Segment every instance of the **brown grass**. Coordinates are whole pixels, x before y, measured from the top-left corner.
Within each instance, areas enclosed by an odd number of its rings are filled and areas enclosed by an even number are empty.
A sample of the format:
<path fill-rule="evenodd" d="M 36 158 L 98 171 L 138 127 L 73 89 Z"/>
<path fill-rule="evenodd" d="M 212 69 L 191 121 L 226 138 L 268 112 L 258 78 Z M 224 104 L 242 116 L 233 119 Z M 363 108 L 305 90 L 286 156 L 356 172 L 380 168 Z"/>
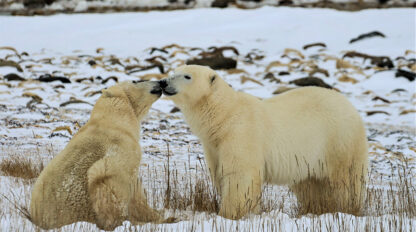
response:
<path fill-rule="evenodd" d="M 2 160 L 0 164 L 0 171 L 3 175 L 26 179 L 30 179 L 37 178 L 41 172 L 43 170 L 44 166 L 42 162 L 38 162 L 22 156 L 12 156 L 12 157 Z"/>
<path fill-rule="evenodd" d="M 261 203 L 261 216 L 252 215 L 240 221 L 235 221 L 231 224 L 220 218 L 215 217 L 219 210 L 220 198 L 212 184 L 206 165 L 201 158 L 198 164 L 185 163 L 180 165 L 173 162 L 169 158 L 172 154 L 168 150 L 168 157 L 163 169 L 152 165 L 145 170 L 141 170 L 141 176 L 147 172 L 146 183 L 142 186 L 147 190 L 150 202 L 153 207 L 165 212 L 165 216 L 173 216 L 179 221 L 188 221 L 183 228 L 189 231 L 194 231 L 199 229 L 202 221 L 212 219 L 212 228 L 218 231 L 244 231 L 265 230 L 274 231 L 285 230 L 287 221 L 295 221 L 295 227 L 290 227 L 302 231 L 383 231 L 387 229 L 391 231 L 405 231 L 415 226 L 413 221 L 416 216 L 416 187 L 411 176 L 411 172 L 406 164 L 393 168 L 392 175 L 397 179 L 387 180 L 370 173 L 368 179 L 364 209 L 362 214 L 365 218 L 336 213 L 327 214 L 317 217 L 313 215 L 298 214 L 300 205 L 298 204 L 294 195 L 288 188 L 269 185 L 264 185 Z M 36 178 L 42 169 L 41 162 L 32 162 L 28 159 L 17 157 L 1 161 L 1 171 L 9 176 L 24 178 Z M 23 197 L 11 190 L 7 195 L 0 194 L 0 205 L 10 205 L 15 213 L 19 217 L 27 219 L 30 227 L 30 215 L 28 211 L 28 207 L 30 200 L 30 191 Z M 136 227 L 123 226 L 121 231 L 146 231 L 169 230 L 166 224 L 147 224 L 146 226 Z M 95 231 L 96 227 L 92 224 L 73 224 L 70 228 L 66 227 L 58 231 Z M 12 174 L 8 171 L 17 166 L 19 171 Z M 8 214 L 2 209 L 0 213 L 0 218 Z M 282 217 L 279 213 L 288 214 L 289 220 Z M 199 214 L 195 212 L 205 212 L 210 215 Z M 21 175 L 28 172 L 33 174 Z M 197 216 L 190 216 L 189 213 Z"/>
<path fill-rule="evenodd" d="M 205 164 L 200 160 L 199 166 L 195 166 L 195 173 L 191 175 L 190 165 L 186 166 L 188 167 L 185 171 L 190 178 L 182 179 L 180 178 L 175 163 L 173 166 L 173 172 L 170 162 L 170 156 L 169 145 L 167 145 L 168 151 L 168 157 L 167 162 L 164 166 L 165 180 L 164 202 L 163 205 L 165 209 L 186 210 L 191 210 L 194 212 L 204 212 L 215 213 L 219 211 L 219 196 L 213 186 L 210 178 L 207 172 L 204 171 Z"/>
<path fill-rule="evenodd" d="M 21 198 L 20 200 L 13 191 L 10 191 L 10 196 L 5 196 L 7 195 L 0 194 L 0 200 L 3 199 L 10 203 L 15 211 L 22 217 L 30 221 L 31 221 L 31 218 L 29 209 L 28 207 L 29 203 L 27 198 L 25 202 L 21 202 Z"/>
<path fill-rule="evenodd" d="M 184 175 L 178 174 L 178 168 L 175 163 L 171 165 L 169 157 L 171 155 L 168 148 L 168 158 L 163 171 L 164 175 L 163 188 L 165 190 L 160 192 L 159 199 L 163 199 L 163 206 L 165 209 L 184 210 L 190 210 L 194 212 L 218 213 L 221 199 L 215 188 L 213 186 L 204 162 L 200 160 L 200 164 L 192 168 L 190 164 L 185 165 Z M 400 217 L 416 217 L 416 187 L 411 176 L 412 172 L 408 169 L 408 164 L 404 163 L 403 165 L 390 169 L 394 170 L 391 176 L 395 176 L 397 179 L 388 181 L 381 177 L 375 177 L 373 173 L 368 174 L 366 187 L 363 194 L 365 198 L 361 212 L 356 212 L 360 216 L 380 216 L 388 214 Z M 288 189 L 276 193 L 276 189 L 271 185 L 266 184 L 263 188 L 262 198 L 260 202 L 261 206 L 261 213 L 267 213 L 274 210 L 285 213 L 292 216 L 301 217 L 312 212 L 318 212 L 323 210 L 313 207 L 321 207 L 318 205 L 311 205 L 305 210 L 304 206 L 296 202 L 296 196 Z M 331 209 L 333 202 L 328 202 L 328 209 L 324 211 L 332 212 Z M 354 205 L 346 205 L 347 209 L 356 207 L 355 203 L 351 203 Z M 323 203 L 328 195 L 320 197 Z M 309 188 L 305 188 L 305 195 L 308 195 Z M 361 178 L 363 184 L 365 178 Z M 348 184 L 354 188 L 354 184 Z M 385 184 L 380 187 L 380 183 Z M 322 184 L 331 184 L 325 182 Z"/>

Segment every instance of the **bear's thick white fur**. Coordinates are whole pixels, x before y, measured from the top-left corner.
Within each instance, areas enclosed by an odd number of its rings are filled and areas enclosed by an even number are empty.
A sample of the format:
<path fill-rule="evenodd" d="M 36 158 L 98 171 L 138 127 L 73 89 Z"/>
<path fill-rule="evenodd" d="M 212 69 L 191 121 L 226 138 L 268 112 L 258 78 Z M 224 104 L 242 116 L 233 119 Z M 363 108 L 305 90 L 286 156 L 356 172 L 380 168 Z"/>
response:
<path fill-rule="evenodd" d="M 172 76 L 160 82 L 165 95 L 169 96 L 182 111 L 191 129 L 202 141 L 206 161 L 215 185 L 221 196 L 220 215 L 229 218 L 236 219 L 240 218 L 250 211 L 258 211 L 263 183 L 283 184 L 288 185 L 297 197 L 302 213 L 321 213 L 339 211 L 359 214 L 364 193 L 368 157 L 366 133 L 360 116 L 350 102 L 342 95 L 335 91 L 317 87 L 306 87 L 292 90 L 271 98 L 263 100 L 245 93 L 235 91 L 210 68 L 196 65 L 187 65 L 177 68 Z"/>
<path fill-rule="evenodd" d="M 144 193 L 138 179 L 138 171 L 141 159 L 141 150 L 139 145 L 140 131 L 140 121 L 147 113 L 153 102 L 157 100 L 161 93 L 157 82 L 130 83 L 124 82 L 104 90 L 93 109 L 89 120 L 74 136 L 64 149 L 55 157 L 51 161 L 41 173 L 33 188 L 30 209 L 31 218 L 34 223 L 44 229 L 56 228 L 79 221 L 85 221 L 96 223 L 98 227 L 107 230 L 111 230 L 120 225 L 125 220 L 129 220 L 133 223 L 153 221 L 160 219 L 158 213 L 149 207 Z M 151 91 L 159 88 L 159 93 L 152 94 Z"/>

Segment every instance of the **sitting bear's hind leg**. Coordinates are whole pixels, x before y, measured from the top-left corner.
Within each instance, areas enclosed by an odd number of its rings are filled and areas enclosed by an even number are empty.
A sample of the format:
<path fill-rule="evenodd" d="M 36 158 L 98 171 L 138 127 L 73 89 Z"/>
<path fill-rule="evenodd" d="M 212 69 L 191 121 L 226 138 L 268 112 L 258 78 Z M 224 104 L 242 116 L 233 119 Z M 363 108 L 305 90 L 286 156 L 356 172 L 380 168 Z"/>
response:
<path fill-rule="evenodd" d="M 92 207 L 96 215 L 96 220 L 95 222 L 100 229 L 109 230 L 113 230 L 118 226 L 122 225 L 122 222 L 126 219 L 127 213 L 128 194 L 124 190 L 126 181 L 122 179 L 119 175 L 115 174 L 115 172 L 109 164 L 111 163 L 110 157 L 106 157 L 96 162 L 88 171 L 88 191 Z"/>

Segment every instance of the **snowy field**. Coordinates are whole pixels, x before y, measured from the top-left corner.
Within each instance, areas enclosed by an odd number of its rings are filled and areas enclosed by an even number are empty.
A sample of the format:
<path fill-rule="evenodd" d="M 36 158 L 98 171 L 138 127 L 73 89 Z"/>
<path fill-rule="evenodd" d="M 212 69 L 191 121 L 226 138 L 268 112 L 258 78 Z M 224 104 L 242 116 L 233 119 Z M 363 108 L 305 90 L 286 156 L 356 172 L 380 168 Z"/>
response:
<path fill-rule="evenodd" d="M 212 45 L 223 51 L 223 56 L 237 61 L 236 68 L 217 71 L 236 90 L 247 92 L 262 98 L 267 98 L 291 88 L 299 87 L 292 81 L 305 77 L 316 77 L 345 95 L 359 111 L 365 122 L 369 144 L 370 183 L 367 188 L 386 190 L 386 194 L 381 194 L 382 209 L 374 209 L 370 202 L 363 218 L 340 213 L 320 215 L 296 215 L 296 198 L 283 186 L 266 186 L 263 202 L 276 202 L 279 207 L 270 207 L 261 215 L 250 215 L 238 221 L 225 220 L 214 213 L 192 211 L 188 209 L 165 209 L 165 215 L 177 217 L 178 222 L 171 224 L 132 226 L 126 223 L 115 231 L 146 231 L 150 230 L 173 231 L 233 231 L 416 231 L 416 210 L 399 212 L 391 209 L 401 181 L 416 179 L 416 87 L 414 77 L 416 70 L 416 13 L 414 8 L 371 10 L 356 12 L 343 12 L 325 9 L 312 9 L 263 7 L 255 10 L 225 9 L 198 9 L 161 12 L 111 14 L 82 14 L 24 17 L 0 16 L 0 162 L 16 157 L 29 160 L 33 164 L 46 163 L 63 149 L 74 133 L 87 122 L 93 105 L 100 95 L 100 90 L 123 80 L 159 79 L 167 76 L 171 70 L 191 59 L 204 57 L 203 52 L 213 52 Z M 202 147 L 197 137 L 192 135 L 180 112 L 172 112 L 174 104 L 162 96 L 153 106 L 142 125 L 142 148 L 144 152 L 141 177 L 147 191 L 151 193 L 149 199 L 156 208 L 163 210 L 163 198 L 160 194 L 166 186 L 165 177 L 167 167 L 181 178 L 206 174 Z M 30 200 L 30 191 L 35 179 L 16 178 L 0 170 L 0 231 L 33 231 L 37 228 L 15 209 L 27 206 Z M 63 231 L 96 231 L 95 225 L 81 222 L 61 228 Z M 364 39 L 351 43 L 351 39 L 375 30 L 383 35 Z M 365 60 L 352 51 L 367 55 Z M 415 203 L 414 192 L 408 201 Z M 303 45 L 322 43 L 308 48 Z M 388 56 L 379 60 L 374 56 Z M 409 186 L 415 192 L 415 186 Z"/>

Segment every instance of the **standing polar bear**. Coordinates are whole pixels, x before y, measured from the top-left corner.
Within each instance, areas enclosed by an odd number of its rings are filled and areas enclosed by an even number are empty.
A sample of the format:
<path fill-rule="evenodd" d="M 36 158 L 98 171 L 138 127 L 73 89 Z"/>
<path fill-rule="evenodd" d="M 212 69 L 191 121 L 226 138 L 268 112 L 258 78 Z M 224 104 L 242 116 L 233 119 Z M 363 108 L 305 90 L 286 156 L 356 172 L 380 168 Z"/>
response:
<path fill-rule="evenodd" d="M 221 196 L 220 215 L 232 219 L 239 219 L 250 211 L 258 212 L 263 183 L 287 184 L 297 197 L 302 213 L 320 213 L 340 211 L 358 214 L 363 200 L 368 158 L 366 135 L 362 120 L 356 110 L 345 97 L 335 91 L 316 87 L 308 87 L 292 90 L 269 99 L 261 100 L 251 95 L 235 91 L 210 68 L 196 65 L 185 65 L 177 68 L 169 78 L 161 80 L 160 85 L 163 91 L 181 110 L 192 131 L 201 139 L 207 163 L 213 182 Z"/>
<path fill-rule="evenodd" d="M 40 175 L 33 188 L 30 209 L 31 218 L 34 223 L 44 229 L 56 228 L 79 221 L 85 221 L 96 223 L 99 228 L 111 231 L 125 220 L 135 223 L 159 220 L 159 214 L 148 206 L 146 198 L 138 179 L 138 170 L 141 159 L 141 150 L 138 143 L 140 136 L 140 122 L 147 113 L 153 102 L 161 96 L 161 90 L 157 82 L 143 82 L 135 83 L 123 82 L 104 91 L 93 108 L 90 119 L 71 140 L 61 153 L 54 157 Z"/>

